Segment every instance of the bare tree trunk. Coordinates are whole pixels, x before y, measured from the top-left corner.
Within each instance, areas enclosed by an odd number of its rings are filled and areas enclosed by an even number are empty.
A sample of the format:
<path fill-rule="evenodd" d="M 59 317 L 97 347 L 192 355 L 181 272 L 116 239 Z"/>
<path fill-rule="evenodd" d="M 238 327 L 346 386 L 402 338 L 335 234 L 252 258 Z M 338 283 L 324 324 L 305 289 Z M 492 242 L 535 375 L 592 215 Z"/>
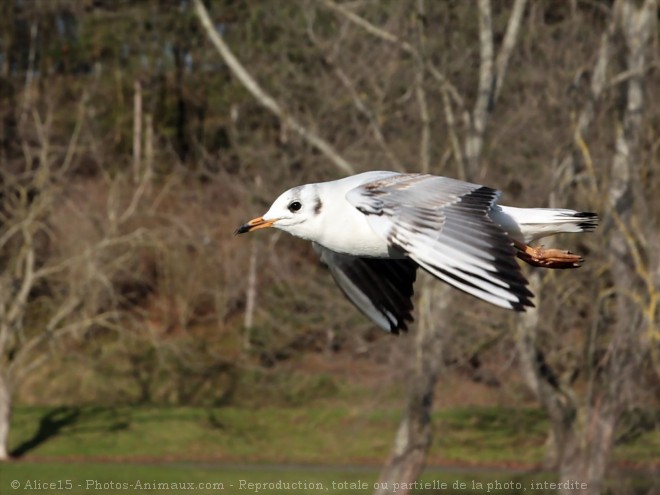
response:
<path fill-rule="evenodd" d="M 0 462 L 9 459 L 8 444 L 8 438 L 10 429 L 10 425 L 12 401 L 12 397 L 10 385 L 6 377 L 0 372 Z"/>
<path fill-rule="evenodd" d="M 587 489 L 580 489 L 580 493 L 594 495 L 601 492 L 608 456 L 612 445 L 615 421 L 612 407 L 605 398 L 589 400 L 590 405 L 585 407 L 573 393 L 569 386 L 561 382 L 550 367 L 536 341 L 539 314 L 536 309 L 521 315 L 517 328 L 518 332 L 517 345 L 524 378 L 550 417 L 551 432 L 546 449 L 545 469 L 559 469 L 561 483 L 559 493 L 564 494 L 574 493 L 574 482 L 587 483 Z M 529 274 L 530 288 L 533 292 L 538 292 L 541 286 L 541 278 L 538 272 Z"/>
<path fill-rule="evenodd" d="M 134 108 L 133 131 L 133 176 L 135 181 L 137 182 L 141 174 L 142 142 L 142 118 L 143 114 L 142 109 L 142 86 L 140 80 L 135 80 L 134 85 Z"/>
<path fill-rule="evenodd" d="M 613 443 L 615 422 L 616 418 L 612 409 L 604 400 L 589 409 L 587 417 L 582 418 L 584 411 L 580 411 L 580 415 L 574 420 L 580 428 L 571 430 L 565 440 L 559 468 L 561 487 L 558 493 L 567 495 L 575 493 L 574 485 L 570 484 L 577 482 L 586 483 L 587 489 L 580 489 L 580 493 L 588 495 L 596 495 L 601 493 L 610 451 Z"/>
<path fill-rule="evenodd" d="M 256 306 L 257 288 L 257 266 L 258 250 L 257 243 L 253 241 L 250 254 L 248 276 L 247 284 L 246 303 L 244 319 L 244 327 L 243 350 L 248 351 L 251 347 L 251 332 L 254 325 L 254 314 Z"/>
<path fill-rule="evenodd" d="M 639 304 L 632 304 L 626 295 L 632 292 L 639 295 L 639 300 L 645 300 L 644 290 L 655 290 L 641 285 L 638 275 L 640 270 L 635 261 L 640 258 L 638 246 L 644 245 L 645 232 L 632 233 L 627 229 L 643 196 L 636 194 L 638 187 L 636 170 L 639 154 L 640 129 L 643 118 L 643 83 L 646 66 L 646 55 L 649 51 L 651 35 L 654 31 L 657 6 L 655 0 L 646 0 L 639 9 L 630 1 L 619 2 L 614 7 L 619 13 L 625 43 L 620 45 L 626 65 L 625 70 L 631 74 L 623 90 L 621 121 L 617 123 L 616 153 L 613 160 L 609 196 L 611 221 L 605 224 L 605 234 L 610 234 L 610 262 L 612 277 L 617 296 L 616 305 L 616 317 L 607 356 L 603 360 L 603 376 L 594 380 L 595 391 L 587 404 L 584 421 L 580 421 L 581 431 L 564 448 L 570 453 L 575 452 L 575 461 L 565 457 L 560 466 L 560 480 L 581 479 L 589 484 L 588 493 L 600 494 L 616 425 L 627 404 L 630 391 L 634 383 L 634 373 L 641 368 L 647 346 L 644 334 L 648 323 Z"/>
<path fill-rule="evenodd" d="M 400 425 L 391 456 L 381 472 L 379 483 L 374 493 L 378 495 L 410 493 L 406 487 L 416 480 L 423 470 L 426 456 L 432 440 L 431 416 L 435 388 L 441 364 L 442 337 L 438 324 L 451 298 L 448 286 L 424 277 L 424 283 L 420 284 L 419 321 L 415 343 L 416 357 L 404 417 Z M 514 47 L 525 6 L 527 0 L 516 0 L 509 21 L 504 43 L 495 64 L 491 21 L 490 0 L 479 0 L 481 63 L 479 85 L 479 92 L 472 116 L 472 124 L 465 140 L 466 156 L 468 163 L 465 173 L 467 180 L 475 180 L 486 127 L 493 110 L 503 82 L 509 58 Z M 404 49 L 413 54 L 418 63 L 416 74 L 416 91 L 422 129 L 420 144 L 420 160 L 423 172 L 428 170 L 430 159 L 429 147 L 430 123 L 424 88 L 423 70 L 425 61 L 424 47 L 425 43 L 424 30 L 425 12 L 424 3 L 420 0 L 417 4 L 417 25 L 419 51 L 411 47 Z M 445 110 L 450 121 L 451 105 L 446 101 Z"/>
<path fill-rule="evenodd" d="M 587 489 L 579 492 L 594 495 L 600 494 L 613 442 L 616 424 L 626 405 L 627 395 L 633 384 L 633 373 L 639 369 L 646 353 L 644 331 L 647 325 L 638 304 L 632 304 L 626 294 L 637 292 L 639 301 L 645 299 L 638 275 L 642 271 L 634 261 L 643 258 L 636 247 L 649 245 L 643 232 L 631 233 L 628 229 L 642 195 L 637 193 L 635 166 L 643 111 L 642 83 L 649 37 L 652 29 L 655 0 L 647 0 L 639 10 L 631 2 L 623 0 L 615 5 L 609 27 L 603 37 L 591 83 L 591 93 L 575 123 L 574 149 L 557 170 L 557 191 L 553 192 L 552 204 L 577 181 L 582 170 L 590 172 L 590 191 L 595 192 L 593 169 L 584 138 L 594 116 L 595 106 L 607 84 L 606 74 L 616 34 L 622 30 L 626 42 L 615 46 L 626 62 L 625 74 L 629 75 L 622 97 L 621 121 L 616 123 L 617 135 L 609 192 L 610 210 L 601 235 L 608 236 L 611 273 L 616 292 L 616 322 L 601 324 L 610 327 L 610 338 L 605 355 L 596 363 L 596 357 L 589 355 L 587 366 L 599 368 L 590 372 L 591 376 L 585 393 L 580 398 L 569 383 L 564 383 L 555 376 L 536 343 L 536 335 L 539 317 L 537 309 L 529 310 L 518 322 L 518 347 L 524 377 L 549 415 L 552 429 L 548 451 L 550 463 L 558 468 L 561 483 L 559 493 L 573 493 L 570 482 L 586 483 Z M 529 277 L 533 292 L 540 292 L 540 274 L 534 273 Z"/>
<path fill-rule="evenodd" d="M 580 457 L 580 446 L 585 432 L 580 427 L 584 422 L 586 413 L 568 384 L 562 383 L 551 369 L 537 343 L 537 335 L 539 323 L 539 306 L 527 310 L 520 318 L 517 325 L 517 346 L 523 377 L 549 416 L 551 426 L 545 448 L 544 467 L 549 470 L 556 469 L 563 473 L 562 480 L 586 480 L 584 474 L 588 468 Z M 575 128 L 572 148 L 561 161 L 555 171 L 555 189 L 550 193 L 550 206 L 557 207 L 573 198 L 571 193 L 585 167 L 584 140 L 594 117 L 596 104 L 598 103 L 607 84 L 607 72 L 612 42 L 616 29 L 616 20 L 613 18 L 602 38 L 595 67 L 591 77 L 589 97 L 582 102 L 583 106 L 574 123 Z M 543 276 L 539 271 L 529 273 L 530 290 L 536 294 L 542 294 Z M 590 483 L 591 488 L 595 488 L 596 484 Z"/>
<path fill-rule="evenodd" d="M 422 289 L 419 304 L 420 320 L 416 330 L 414 367 L 410 376 L 408 398 L 403 420 L 399 427 L 391 455 L 383 469 L 374 493 L 378 495 L 395 494 L 408 494 L 410 490 L 402 487 L 413 483 L 420 475 L 424 467 L 427 454 L 432 438 L 431 415 L 435 388 L 442 364 L 442 334 L 438 325 L 450 299 L 447 293 L 450 289 L 445 285 L 440 285 L 431 276 L 424 273 L 421 281 Z"/>

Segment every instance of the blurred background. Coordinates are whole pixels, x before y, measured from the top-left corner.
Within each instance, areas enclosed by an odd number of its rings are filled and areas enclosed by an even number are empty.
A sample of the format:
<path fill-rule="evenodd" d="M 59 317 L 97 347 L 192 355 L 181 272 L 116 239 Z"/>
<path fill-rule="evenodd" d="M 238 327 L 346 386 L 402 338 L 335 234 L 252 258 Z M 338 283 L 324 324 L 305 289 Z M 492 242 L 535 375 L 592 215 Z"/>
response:
<path fill-rule="evenodd" d="M 61 473 L 60 461 L 195 462 L 189 470 L 148 471 L 150 477 L 175 476 L 174 480 L 263 476 L 256 465 L 338 465 L 337 472 L 288 474 L 296 479 L 347 480 L 415 480 L 427 464 L 426 478 L 529 482 L 530 469 L 536 479 L 586 481 L 591 493 L 652 493 L 660 466 L 660 262 L 658 258 L 660 207 L 660 134 L 658 12 L 656 1 L 365 1 L 2 0 L 0 8 L 0 457 L 37 461 L 46 477 Z M 599 212 L 603 221 L 596 233 L 558 239 L 559 247 L 583 254 L 587 263 L 577 271 L 539 272 L 524 268 L 536 295 L 536 309 L 521 318 L 420 277 L 416 290 L 418 321 L 407 335 L 392 336 L 376 328 L 342 296 L 308 244 L 275 231 L 234 238 L 235 227 L 262 213 L 285 188 L 371 170 L 426 172 L 478 182 L 503 191 L 503 204 L 532 207 L 556 206 Z M 94 463 L 86 477 L 115 477 L 118 471 Z M 224 472 L 200 471 L 199 462 L 241 466 Z M 23 463 L 1 464 L 0 469 L 22 481 Z M 367 474 L 346 467 L 370 466 Z"/>

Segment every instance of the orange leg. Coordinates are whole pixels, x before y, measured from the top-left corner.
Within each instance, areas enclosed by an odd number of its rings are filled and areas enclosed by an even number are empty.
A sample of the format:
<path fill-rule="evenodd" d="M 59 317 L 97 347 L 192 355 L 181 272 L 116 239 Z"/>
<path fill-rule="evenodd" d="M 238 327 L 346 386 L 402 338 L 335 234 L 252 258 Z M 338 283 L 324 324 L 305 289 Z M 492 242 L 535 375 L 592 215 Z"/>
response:
<path fill-rule="evenodd" d="M 583 260 L 583 258 L 568 251 L 556 249 L 546 249 L 541 246 L 537 247 L 533 247 L 523 243 L 514 240 L 512 244 L 518 249 L 517 256 L 524 261 L 533 266 L 548 268 L 559 269 L 577 268 Z"/>

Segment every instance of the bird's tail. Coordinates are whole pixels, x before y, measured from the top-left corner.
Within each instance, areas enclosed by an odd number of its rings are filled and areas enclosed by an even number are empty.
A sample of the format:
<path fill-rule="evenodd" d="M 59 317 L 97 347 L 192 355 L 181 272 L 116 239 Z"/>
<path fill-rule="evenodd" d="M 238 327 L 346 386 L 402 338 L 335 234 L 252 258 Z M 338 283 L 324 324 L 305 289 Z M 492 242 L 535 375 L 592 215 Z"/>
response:
<path fill-rule="evenodd" d="M 502 206 L 502 214 L 509 217 L 527 242 L 531 242 L 540 238 L 561 233 L 576 233 L 593 231 L 598 226 L 599 218 L 597 214 L 590 212 L 579 212 L 574 210 L 550 208 L 519 208 Z"/>

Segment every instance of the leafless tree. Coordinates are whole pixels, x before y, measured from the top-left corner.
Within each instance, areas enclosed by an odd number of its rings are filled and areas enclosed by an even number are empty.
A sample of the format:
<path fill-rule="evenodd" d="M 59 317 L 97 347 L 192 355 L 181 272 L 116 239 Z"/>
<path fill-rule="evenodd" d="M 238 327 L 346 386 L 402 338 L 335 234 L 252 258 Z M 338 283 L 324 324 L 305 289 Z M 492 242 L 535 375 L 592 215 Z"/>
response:
<path fill-rule="evenodd" d="M 84 95 L 79 106 L 78 122 L 63 157 L 57 153 L 51 140 L 53 121 L 51 112 L 43 116 L 33 107 L 22 124 L 24 138 L 22 142 L 25 163 L 7 163 L 0 176 L 0 261 L 2 268 L 0 279 L 0 459 L 8 459 L 7 443 L 13 396 L 26 378 L 52 358 L 66 352 L 67 344 L 94 329 L 119 330 L 118 296 L 114 289 L 115 278 L 130 264 L 126 261 L 134 255 L 130 247 L 143 242 L 144 232 L 140 227 L 126 228 L 126 222 L 132 218 L 144 187 L 143 183 L 126 189 L 127 184 L 117 182 L 112 190 L 121 197 L 109 198 L 106 218 L 92 218 L 69 180 L 81 129 L 85 121 L 86 99 Z"/>
<path fill-rule="evenodd" d="M 648 208 L 640 181 L 640 164 L 644 159 L 639 148 L 644 112 L 644 74 L 648 71 L 653 33 L 657 24 L 657 4 L 650 0 L 637 7 L 632 1 L 615 2 L 601 43 L 581 111 L 575 120 L 574 141 L 570 151 L 557 169 L 559 189 L 554 190 L 553 201 L 567 198 L 574 190 L 590 197 L 604 210 L 603 238 L 607 239 L 607 266 L 612 282 L 598 292 L 589 336 L 585 340 L 584 362 L 580 365 L 588 376 L 586 391 L 575 390 L 575 374 L 559 375 L 546 360 L 538 334 L 540 323 L 538 310 L 529 311 L 520 321 L 518 344 L 524 377 L 549 415 L 552 425 L 548 463 L 558 468 L 562 481 L 578 480 L 588 484 L 588 493 L 600 493 L 617 426 L 624 412 L 634 401 L 635 375 L 652 356 L 652 335 L 657 324 L 657 257 L 648 255 L 648 249 L 658 238 L 652 227 L 638 220 L 647 216 Z M 604 180 L 606 170 L 595 170 L 587 142 L 595 111 L 608 88 L 619 93 L 620 105 L 611 123 L 616 130 L 609 185 Z M 617 59 L 624 61 L 619 75 L 609 76 Z M 536 273 L 531 281 L 538 291 L 543 282 Z M 561 489 L 561 493 L 572 493 L 571 489 Z"/>
<path fill-rule="evenodd" d="M 277 116 L 287 126 L 299 133 L 303 139 L 319 150 L 343 172 L 350 174 L 355 172 L 353 167 L 325 140 L 309 129 L 299 123 L 289 112 L 285 111 L 277 101 L 263 90 L 235 56 L 217 32 L 201 0 L 194 0 L 195 9 L 200 20 L 213 44 L 233 73 L 240 81 L 264 107 Z"/>

